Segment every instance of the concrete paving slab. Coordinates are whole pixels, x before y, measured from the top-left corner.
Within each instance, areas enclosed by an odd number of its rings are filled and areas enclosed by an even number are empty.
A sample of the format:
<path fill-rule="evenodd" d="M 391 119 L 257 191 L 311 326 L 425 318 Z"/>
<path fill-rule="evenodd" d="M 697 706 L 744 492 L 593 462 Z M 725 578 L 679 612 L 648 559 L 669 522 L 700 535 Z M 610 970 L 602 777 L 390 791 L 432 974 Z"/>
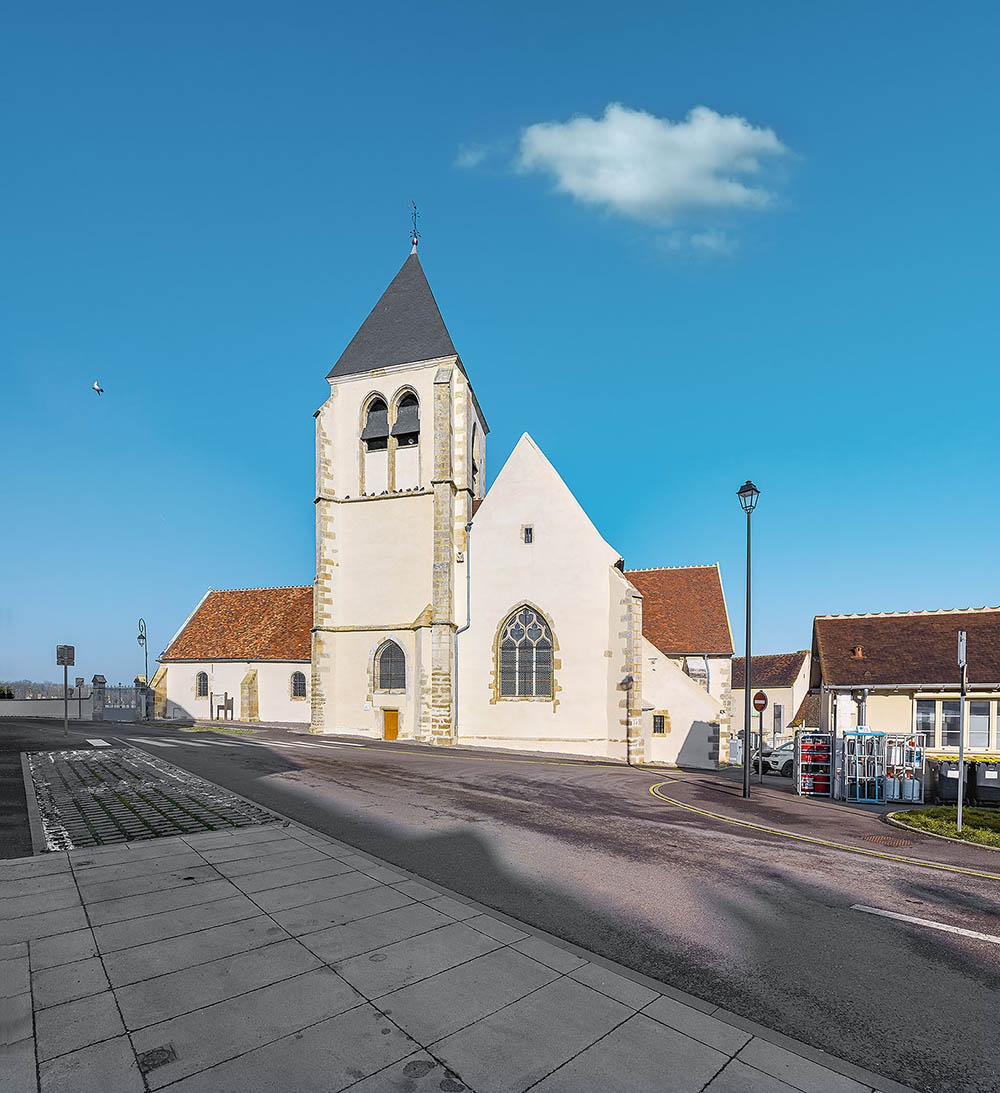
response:
<path fill-rule="evenodd" d="M 466 924 L 505 944 L 510 944 L 529 937 L 530 933 L 512 926 L 501 920 L 485 914 L 479 914 L 474 917 L 467 919 Z"/>
<path fill-rule="evenodd" d="M 657 992 L 594 963 L 587 963 L 569 973 L 570 977 L 636 1010 L 641 1009 L 659 996 Z"/>
<path fill-rule="evenodd" d="M 509 948 L 503 948 L 379 998 L 379 1007 L 420 1044 L 430 1044 L 499 1010 L 558 978 L 558 973 Z"/>
<path fill-rule="evenodd" d="M 214 863 L 214 867 L 224 876 L 234 878 L 274 869 L 277 864 L 284 867 L 311 862 L 324 861 L 339 864 L 344 872 L 350 869 L 331 856 L 313 848 L 296 843 L 292 844 L 297 848 L 280 852 L 277 858 L 272 854 L 260 854 L 235 860 Z M 265 845 L 260 849 L 265 849 L 275 843 Z"/>
<path fill-rule="evenodd" d="M 807 1093 L 870 1093 L 870 1088 L 850 1078 L 833 1072 L 829 1069 L 758 1037 L 754 1037 L 739 1053 L 738 1060 Z"/>
<path fill-rule="evenodd" d="M 604 1093 L 633 1093 L 637 1090 L 655 1090 L 659 1093 L 699 1093 L 729 1060 L 725 1055 L 662 1026 L 641 1014 L 636 1014 L 537 1084 L 534 1088 L 539 1093 L 578 1093 L 582 1089 L 600 1090 Z"/>
<path fill-rule="evenodd" d="M 448 924 L 451 920 L 443 914 L 418 903 L 410 903 L 360 920 L 300 936 L 301 943 L 323 960 L 332 964 L 432 930 Z"/>
<path fill-rule="evenodd" d="M 433 1054 L 480 1093 L 519 1093 L 543 1078 L 594 1043 L 632 1015 L 632 1010 L 583 985 L 566 978 L 561 978 L 473 1025 L 432 1045 Z M 575 1089 L 599 1088 L 585 1085 Z"/>
<path fill-rule="evenodd" d="M 408 880 L 403 882 L 392 885 L 395 890 L 401 892 L 415 900 L 422 901 L 440 896 L 442 893 L 423 884 L 417 881 L 412 880 Z"/>
<path fill-rule="evenodd" d="M 412 1054 L 418 1046 L 369 1005 L 365 1004 L 181 1081 L 171 1088 L 178 1093 L 280 1093 L 287 1093 L 291 1083 L 296 1093 L 333 1093 L 354 1086 L 358 1080 Z"/>
<path fill-rule="evenodd" d="M 7 997 L 0 1006 L 0 1044 L 11 1045 L 32 1036 L 32 1003 L 30 992 L 26 991 Z"/>
<path fill-rule="evenodd" d="M 366 865 L 362 866 L 354 865 L 353 867 L 358 869 L 358 871 L 384 884 L 392 884 L 406 880 L 405 875 L 389 867 L 376 865 Z M 344 864 L 354 864 L 345 860 Z"/>
<path fill-rule="evenodd" d="M 68 851 L 70 861 L 77 872 L 81 872 L 92 866 L 124 863 L 150 858 L 158 858 L 183 852 L 187 849 L 175 836 L 152 840 L 141 840 L 105 846 L 83 847 Z"/>
<path fill-rule="evenodd" d="M 77 999 L 104 992 L 110 988 L 101 959 L 92 957 L 54 968 L 35 971 L 32 976 L 32 987 L 36 1011 Z"/>
<path fill-rule="evenodd" d="M 108 953 L 157 940 L 179 936 L 194 931 L 259 915 L 259 908 L 246 897 L 241 894 L 226 899 L 158 914 L 151 914 L 139 919 L 108 924 L 94 929 L 95 938 L 102 953 Z"/>
<path fill-rule="evenodd" d="M 332 857 L 321 855 L 319 860 L 311 861 L 301 864 L 288 864 L 284 858 L 280 867 L 238 876 L 231 877 L 232 883 L 242 891 L 248 894 L 337 875 L 351 871 L 349 866 Z"/>
<path fill-rule="evenodd" d="M 30 969 L 26 946 L 24 946 L 24 956 L 5 960 L 0 971 L 0 1000 L 7 999 L 30 992 Z"/>
<path fill-rule="evenodd" d="M 32 941 L 30 945 L 32 968 L 36 971 L 69 963 L 96 956 L 98 951 L 92 930 L 89 927 L 59 934 Z"/>
<path fill-rule="evenodd" d="M 350 1093 L 446 1093 L 462 1093 L 467 1090 L 473 1093 L 456 1075 L 427 1053 L 421 1050 L 393 1064 L 376 1074 L 349 1087 Z"/>
<path fill-rule="evenodd" d="M 36 1053 L 40 1062 L 122 1035 L 125 1031 L 112 992 L 108 992 L 64 1003 L 39 1012 L 35 1016 Z"/>
<path fill-rule="evenodd" d="M 388 887 L 377 885 L 373 882 L 373 886 L 362 891 L 335 898 L 298 906 L 285 911 L 276 911 L 271 913 L 274 920 L 290 933 L 296 936 L 315 932 L 328 927 L 363 918 L 413 903 L 408 897 Z"/>
<path fill-rule="evenodd" d="M 81 906 L 73 907 L 36 914 L 31 914 L 4 922 L 2 929 L 5 942 L 10 943 L 34 940 L 81 929 L 87 926 L 87 919 Z"/>
<path fill-rule="evenodd" d="M 104 963 L 112 985 L 116 988 L 157 976 L 198 966 L 204 963 L 250 951 L 286 939 L 287 934 L 268 917 L 259 914 L 254 917 L 187 933 L 179 936 L 105 954 Z"/>
<path fill-rule="evenodd" d="M 733 1059 L 725 1067 L 705 1088 L 704 1093 L 800 1093 L 802 1092 L 772 1076 L 748 1066 L 737 1059 Z"/>
<path fill-rule="evenodd" d="M 712 1047 L 731 1057 L 737 1054 L 752 1039 L 749 1034 L 672 998 L 661 996 L 643 1009 L 645 1015 L 708 1046 Z"/>
<path fill-rule="evenodd" d="M 321 962 L 299 943 L 290 939 L 146 980 L 116 989 L 116 997 L 127 1029 L 133 1031 L 304 973 L 322 966 Z"/>
<path fill-rule="evenodd" d="M 350 894 L 379 886 L 379 882 L 357 871 L 352 871 L 334 876 L 299 883 L 268 890 L 255 894 L 255 902 L 264 910 L 271 913 Z"/>
<path fill-rule="evenodd" d="M 213 866 L 202 865 L 174 870 L 166 874 L 153 873 L 117 880 L 88 883 L 86 879 L 78 879 L 79 888 L 81 895 L 88 905 L 113 899 L 118 899 L 158 891 L 164 888 L 181 887 L 185 885 L 219 879 L 219 874 Z"/>
<path fill-rule="evenodd" d="M 212 864 L 232 863 L 237 861 L 255 859 L 287 853 L 301 849 L 301 844 L 285 835 L 282 838 L 202 849 L 198 851 L 204 860 Z"/>
<path fill-rule="evenodd" d="M 33 1039 L 29 1037 L 10 1044 L 0 1044 L 0 1093 L 34 1093 L 36 1086 L 36 1062 Z"/>
<path fill-rule="evenodd" d="M 75 880 L 71 870 L 62 871 L 14 880 L 8 880 L 0 879 L 0 889 L 6 897 L 30 896 L 41 893 L 54 891 L 66 888 L 75 888 Z"/>
<path fill-rule="evenodd" d="M 127 859 L 119 863 L 87 867 L 85 874 L 77 867 L 76 874 L 82 884 L 91 884 L 159 873 L 168 873 L 179 870 L 186 870 L 206 864 L 200 855 L 189 849 L 179 852 L 172 852 L 161 857 L 144 857 L 133 860 Z"/>
<path fill-rule="evenodd" d="M 0 863 L 0 886 L 12 881 L 36 879 L 43 876 L 71 872 L 68 856 L 64 853 L 53 853 L 32 857 L 10 860 Z"/>
<path fill-rule="evenodd" d="M 177 1059 L 147 1073 L 146 1079 L 150 1089 L 156 1089 L 294 1033 L 360 1004 L 362 999 L 343 979 L 328 969 L 321 968 L 188 1014 L 153 1025 L 133 1034 L 133 1042 L 137 1055 L 167 1044 L 173 1044 Z"/>
<path fill-rule="evenodd" d="M 519 951 L 564 974 L 582 966 L 587 961 L 566 950 L 553 945 L 538 937 L 530 937 L 522 941 L 516 942 L 513 947 Z"/>
<path fill-rule="evenodd" d="M 26 942 L 19 943 L 0 945 L 0 961 L 17 959 L 28 956 L 28 946 Z"/>
<path fill-rule="evenodd" d="M 128 1036 L 121 1037 L 90 1046 L 41 1063 L 39 1067 L 39 1093 L 143 1093 L 145 1088 Z"/>
<path fill-rule="evenodd" d="M 258 844 L 288 838 L 289 829 L 278 823 L 185 835 L 177 837 L 185 844 L 200 851 L 239 845 Z"/>
<path fill-rule="evenodd" d="M 447 915 L 451 918 L 459 921 L 468 919 L 476 916 L 480 913 L 478 908 L 471 907 L 449 896 L 438 896 L 426 901 L 426 905 Z"/>
<path fill-rule="evenodd" d="M 240 894 L 228 880 L 218 879 L 197 883 L 190 883 L 174 888 L 166 887 L 162 890 L 94 903 L 88 907 L 92 927 L 96 928 L 112 923 L 143 918 L 148 915 L 166 912 L 213 902 Z"/>
<path fill-rule="evenodd" d="M 482 955 L 498 947 L 500 943 L 459 923 L 454 923 L 383 948 L 368 954 L 351 958 L 335 965 L 335 970 L 370 1000 Z"/>
<path fill-rule="evenodd" d="M 48 891 L 16 896 L 0 896 L 0 923 L 28 915 L 80 906 L 80 898 L 75 885 Z"/>

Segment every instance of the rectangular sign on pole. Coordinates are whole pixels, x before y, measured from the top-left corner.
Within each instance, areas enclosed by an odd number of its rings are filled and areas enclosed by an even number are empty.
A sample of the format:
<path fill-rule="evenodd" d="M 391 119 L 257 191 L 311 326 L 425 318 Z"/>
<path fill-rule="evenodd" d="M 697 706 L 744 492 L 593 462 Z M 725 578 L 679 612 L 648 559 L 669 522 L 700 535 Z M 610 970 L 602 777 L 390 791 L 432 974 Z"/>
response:
<path fill-rule="evenodd" d="M 75 647 L 71 645 L 56 645 L 56 661 L 58 666 L 75 666 Z"/>

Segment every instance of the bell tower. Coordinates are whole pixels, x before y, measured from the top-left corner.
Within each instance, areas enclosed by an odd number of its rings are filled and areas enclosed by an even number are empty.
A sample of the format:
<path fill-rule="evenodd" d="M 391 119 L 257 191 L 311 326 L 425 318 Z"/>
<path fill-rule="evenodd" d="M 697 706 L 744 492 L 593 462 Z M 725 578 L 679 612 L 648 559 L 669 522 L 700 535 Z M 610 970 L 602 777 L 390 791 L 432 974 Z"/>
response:
<path fill-rule="evenodd" d="M 312 730 L 449 743 L 454 738 L 454 631 L 465 622 L 464 571 L 465 527 L 485 489 L 485 439 L 488 429 L 463 364 L 453 344 L 420 264 L 415 231 L 409 256 L 327 376 L 331 395 L 316 413 L 316 567 L 312 645 Z"/>

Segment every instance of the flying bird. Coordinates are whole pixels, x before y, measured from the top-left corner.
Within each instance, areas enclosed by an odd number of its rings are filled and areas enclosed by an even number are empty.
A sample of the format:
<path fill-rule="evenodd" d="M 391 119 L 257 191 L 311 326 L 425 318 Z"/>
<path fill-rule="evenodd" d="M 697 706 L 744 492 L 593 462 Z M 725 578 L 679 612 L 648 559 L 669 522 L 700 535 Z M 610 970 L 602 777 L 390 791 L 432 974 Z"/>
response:
<path fill-rule="evenodd" d="M 99 396 L 103 394 L 104 390 L 100 385 L 98 381 L 95 381 L 92 388 Z"/>

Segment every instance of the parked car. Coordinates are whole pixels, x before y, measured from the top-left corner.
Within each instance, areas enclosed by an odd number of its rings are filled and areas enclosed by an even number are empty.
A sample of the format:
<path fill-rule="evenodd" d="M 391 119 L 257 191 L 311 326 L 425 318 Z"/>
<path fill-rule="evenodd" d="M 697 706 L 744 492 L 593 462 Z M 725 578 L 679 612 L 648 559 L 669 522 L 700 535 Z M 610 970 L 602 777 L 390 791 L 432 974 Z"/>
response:
<path fill-rule="evenodd" d="M 754 765 L 762 768 L 764 773 L 777 773 L 786 777 L 792 777 L 794 769 L 794 741 L 789 741 L 775 748 L 766 745 L 753 758 Z"/>

